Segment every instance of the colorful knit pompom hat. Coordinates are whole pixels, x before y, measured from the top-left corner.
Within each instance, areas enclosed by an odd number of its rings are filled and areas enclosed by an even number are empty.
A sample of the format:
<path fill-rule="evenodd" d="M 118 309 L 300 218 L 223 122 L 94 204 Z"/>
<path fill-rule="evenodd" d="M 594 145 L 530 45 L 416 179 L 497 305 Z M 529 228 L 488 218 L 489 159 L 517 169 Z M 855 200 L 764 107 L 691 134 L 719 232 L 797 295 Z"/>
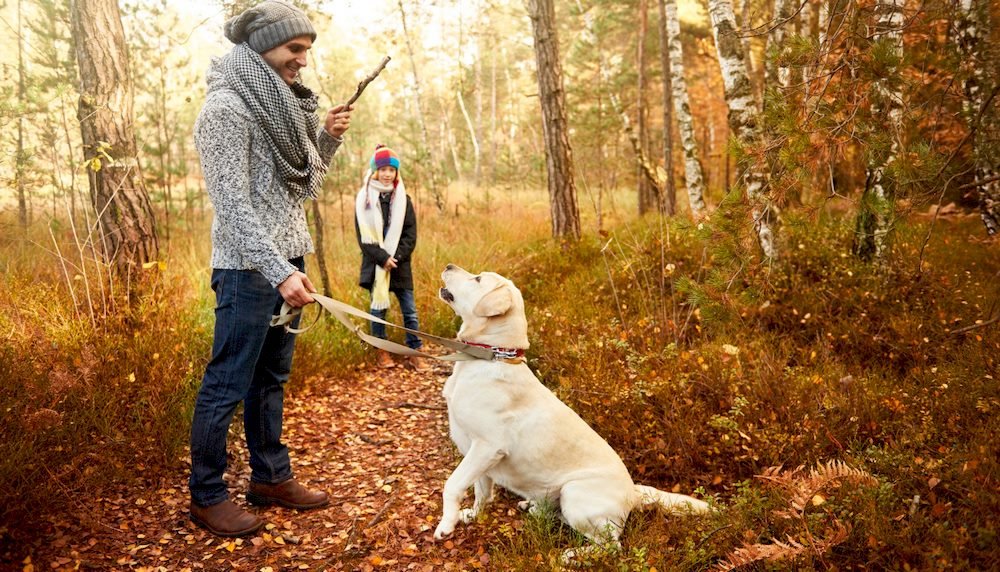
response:
<path fill-rule="evenodd" d="M 390 166 L 399 171 L 400 167 L 400 162 L 396 153 L 386 146 L 382 144 L 378 144 L 370 161 L 370 168 L 373 172 L 382 167 Z"/>

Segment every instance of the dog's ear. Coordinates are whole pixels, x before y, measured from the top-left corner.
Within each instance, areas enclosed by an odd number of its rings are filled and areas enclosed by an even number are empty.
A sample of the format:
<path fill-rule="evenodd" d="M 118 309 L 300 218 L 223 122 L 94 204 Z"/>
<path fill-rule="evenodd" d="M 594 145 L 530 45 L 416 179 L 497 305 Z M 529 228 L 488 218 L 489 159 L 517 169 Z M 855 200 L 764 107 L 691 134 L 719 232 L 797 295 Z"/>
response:
<path fill-rule="evenodd" d="M 503 315 L 510 310 L 513 302 L 512 295 L 506 284 L 502 284 L 488 293 L 479 301 L 474 309 L 475 315 L 482 317 L 491 317 Z"/>

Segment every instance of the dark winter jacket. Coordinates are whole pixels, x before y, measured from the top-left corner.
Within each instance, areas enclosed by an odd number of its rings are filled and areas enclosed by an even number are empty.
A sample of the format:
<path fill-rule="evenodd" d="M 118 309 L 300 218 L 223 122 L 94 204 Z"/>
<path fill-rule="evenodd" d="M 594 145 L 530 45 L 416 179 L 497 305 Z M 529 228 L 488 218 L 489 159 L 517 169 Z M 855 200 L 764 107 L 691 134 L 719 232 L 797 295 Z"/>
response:
<path fill-rule="evenodd" d="M 390 290 L 414 288 L 411 264 L 411 257 L 417 243 L 417 227 L 415 213 L 411 199 L 407 195 L 406 210 L 402 230 L 395 256 L 398 262 L 398 267 L 390 271 Z M 362 244 L 357 218 L 355 217 L 356 238 L 362 252 L 359 285 L 369 290 L 373 286 L 375 273 L 375 265 L 384 266 L 390 255 L 377 244 Z M 390 194 L 385 194 L 380 196 L 383 225 L 383 229 L 389 229 L 389 206 Z"/>

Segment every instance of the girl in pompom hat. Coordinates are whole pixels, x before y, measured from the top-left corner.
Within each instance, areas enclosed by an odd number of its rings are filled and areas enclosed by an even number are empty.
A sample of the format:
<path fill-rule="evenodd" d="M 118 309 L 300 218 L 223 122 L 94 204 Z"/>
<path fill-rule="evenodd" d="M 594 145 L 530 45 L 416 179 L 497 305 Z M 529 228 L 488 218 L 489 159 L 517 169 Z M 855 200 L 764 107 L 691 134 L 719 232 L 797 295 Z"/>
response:
<path fill-rule="evenodd" d="M 362 254 L 359 285 L 371 291 L 370 313 L 384 320 L 390 304 L 389 292 L 394 293 L 398 299 L 404 327 L 418 331 L 419 325 L 413 289 L 411 258 L 417 239 L 416 218 L 411 199 L 406 193 L 400 174 L 400 160 L 396 153 L 380 143 L 376 148 L 369 165 L 370 169 L 356 198 L 356 235 Z M 395 367 L 389 352 L 379 349 L 376 354 L 379 367 Z M 421 349 L 422 339 L 407 332 L 406 345 L 414 349 Z M 385 325 L 371 322 L 371 334 L 380 338 L 386 338 Z M 424 370 L 428 367 L 419 356 L 410 356 L 409 363 L 415 370 Z"/>

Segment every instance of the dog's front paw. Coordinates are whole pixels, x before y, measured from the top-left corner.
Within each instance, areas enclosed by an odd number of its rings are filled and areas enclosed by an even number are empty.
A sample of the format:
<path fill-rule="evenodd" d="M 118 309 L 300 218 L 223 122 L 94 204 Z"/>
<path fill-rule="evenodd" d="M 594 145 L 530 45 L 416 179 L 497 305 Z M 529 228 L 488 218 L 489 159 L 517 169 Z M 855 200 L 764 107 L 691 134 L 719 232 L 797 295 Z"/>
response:
<path fill-rule="evenodd" d="M 459 518 L 464 524 L 468 524 L 474 521 L 478 516 L 476 512 L 472 509 L 467 508 L 460 510 L 459 514 Z"/>
<path fill-rule="evenodd" d="M 442 521 L 437 527 L 434 533 L 434 537 L 437 541 L 445 538 L 449 536 L 453 533 L 455 527 L 454 523 L 449 525 Z"/>

